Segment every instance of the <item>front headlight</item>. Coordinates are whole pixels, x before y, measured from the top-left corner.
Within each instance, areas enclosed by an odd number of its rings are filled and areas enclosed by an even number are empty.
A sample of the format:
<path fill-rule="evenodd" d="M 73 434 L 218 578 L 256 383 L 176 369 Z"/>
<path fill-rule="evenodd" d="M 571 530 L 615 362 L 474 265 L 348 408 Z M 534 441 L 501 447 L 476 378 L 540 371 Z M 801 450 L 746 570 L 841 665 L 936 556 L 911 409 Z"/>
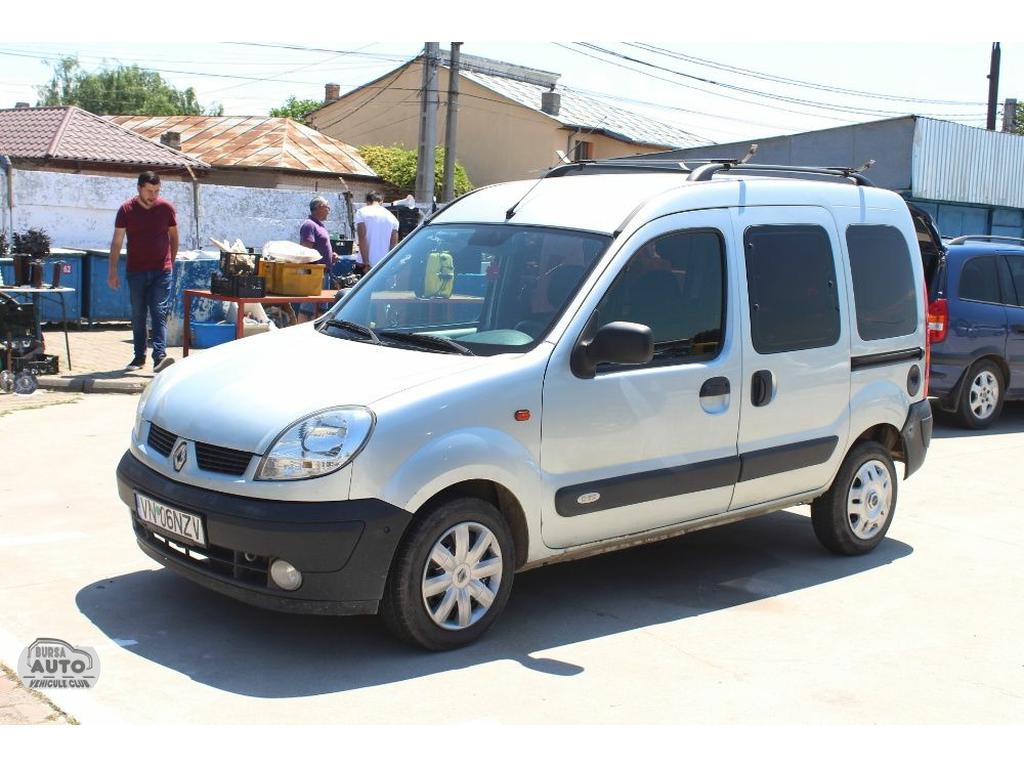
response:
<path fill-rule="evenodd" d="M 272 444 L 267 454 L 261 461 L 255 475 L 255 480 L 292 480 L 312 478 L 328 474 L 341 468 L 351 461 L 367 441 L 374 424 L 374 415 L 369 409 L 358 407 L 345 407 L 321 411 L 302 418 L 285 429 Z"/>

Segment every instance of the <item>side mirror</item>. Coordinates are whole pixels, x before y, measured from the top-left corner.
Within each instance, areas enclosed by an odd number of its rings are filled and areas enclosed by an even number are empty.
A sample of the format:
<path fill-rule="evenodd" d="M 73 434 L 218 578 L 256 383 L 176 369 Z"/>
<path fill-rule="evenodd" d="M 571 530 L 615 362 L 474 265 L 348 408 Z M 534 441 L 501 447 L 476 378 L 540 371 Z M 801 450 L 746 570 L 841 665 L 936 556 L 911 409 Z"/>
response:
<path fill-rule="evenodd" d="M 647 326 L 623 321 L 617 321 L 601 327 L 590 340 L 580 341 L 573 353 L 571 360 L 571 369 L 578 378 L 594 378 L 597 366 L 603 363 L 634 365 L 645 364 L 653 359 L 654 345 L 652 330 Z"/>

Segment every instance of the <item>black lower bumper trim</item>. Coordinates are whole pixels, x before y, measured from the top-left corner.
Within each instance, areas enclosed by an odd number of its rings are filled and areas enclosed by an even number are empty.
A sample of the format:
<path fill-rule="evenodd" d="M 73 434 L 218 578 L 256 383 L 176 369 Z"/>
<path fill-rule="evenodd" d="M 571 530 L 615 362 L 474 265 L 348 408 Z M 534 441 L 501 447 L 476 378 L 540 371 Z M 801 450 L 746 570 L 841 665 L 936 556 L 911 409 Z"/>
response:
<path fill-rule="evenodd" d="M 126 452 L 117 469 L 119 496 L 132 511 L 132 520 L 138 545 L 158 562 L 196 582 L 244 602 L 281 611 L 328 614 L 375 613 L 399 541 L 411 517 L 406 511 L 377 499 L 313 502 L 284 502 L 231 495 L 172 481 Z M 193 544 L 141 521 L 134 513 L 136 492 L 178 510 L 200 516 L 207 537 L 204 545 Z M 275 586 L 268 577 L 269 565 L 276 559 L 287 560 L 303 574 L 302 586 L 290 593 Z"/>
<path fill-rule="evenodd" d="M 933 427 L 933 416 L 929 400 L 925 399 L 911 405 L 907 420 L 901 432 L 905 453 L 905 471 L 904 478 L 908 477 L 923 465 L 932 435 Z"/>

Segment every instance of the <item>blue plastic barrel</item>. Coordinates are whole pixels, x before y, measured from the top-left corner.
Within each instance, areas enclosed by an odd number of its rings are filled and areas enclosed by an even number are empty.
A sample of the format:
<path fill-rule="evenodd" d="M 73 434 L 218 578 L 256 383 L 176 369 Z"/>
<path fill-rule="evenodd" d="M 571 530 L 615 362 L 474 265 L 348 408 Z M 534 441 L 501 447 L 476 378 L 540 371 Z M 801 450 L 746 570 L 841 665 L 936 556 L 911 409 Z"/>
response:
<path fill-rule="evenodd" d="M 125 268 L 126 258 L 123 253 L 118 262 L 118 272 L 120 281 L 119 290 L 113 291 L 107 283 L 109 264 L 109 251 L 87 250 L 83 260 L 82 315 L 90 326 L 95 322 L 106 320 L 131 321 L 131 303 Z"/>

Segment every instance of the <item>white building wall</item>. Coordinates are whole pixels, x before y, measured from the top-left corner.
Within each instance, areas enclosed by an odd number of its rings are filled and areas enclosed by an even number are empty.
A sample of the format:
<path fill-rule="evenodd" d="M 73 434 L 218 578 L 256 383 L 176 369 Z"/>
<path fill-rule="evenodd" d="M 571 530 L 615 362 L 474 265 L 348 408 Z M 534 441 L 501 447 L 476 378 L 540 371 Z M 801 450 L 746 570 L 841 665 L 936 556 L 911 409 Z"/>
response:
<path fill-rule="evenodd" d="M 9 217 L 6 179 L 0 178 L 0 204 L 3 210 L 0 228 L 10 230 L 13 217 L 13 231 L 22 232 L 30 228 L 44 228 L 55 247 L 109 249 L 117 208 L 136 193 L 136 177 L 116 177 L 15 169 L 13 173 L 13 216 Z M 316 194 L 308 191 L 267 189 L 199 184 L 199 212 L 198 231 L 195 217 L 193 184 L 166 179 L 161 186 L 161 194 L 176 207 L 182 249 L 212 247 L 209 238 L 241 238 L 247 246 L 261 247 L 267 240 L 297 240 L 300 225 L 308 217 L 308 201 Z M 322 193 L 331 203 L 332 211 L 327 226 L 332 235 L 350 232 L 343 195 L 337 192 Z"/>

